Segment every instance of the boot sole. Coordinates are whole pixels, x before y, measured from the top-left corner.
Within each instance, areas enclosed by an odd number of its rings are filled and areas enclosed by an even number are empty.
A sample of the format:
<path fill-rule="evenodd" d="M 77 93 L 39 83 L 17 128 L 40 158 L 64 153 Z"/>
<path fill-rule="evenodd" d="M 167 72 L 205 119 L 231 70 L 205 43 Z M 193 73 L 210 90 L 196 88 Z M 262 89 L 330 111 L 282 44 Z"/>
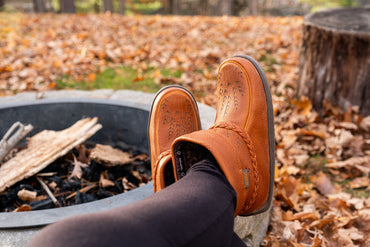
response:
<path fill-rule="evenodd" d="M 256 60 L 249 56 L 243 55 L 237 55 L 236 57 L 242 58 L 247 60 L 253 64 L 259 74 L 262 81 L 266 100 L 267 104 L 268 130 L 269 154 L 270 168 L 269 166 L 270 176 L 269 187 L 268 198 L 266 202 L 263 207 L 257 210 L 249 215 L 254 215 L 262 213 L 266 211 L 271 207 L 272 201 L 273 191 L 275 172 L 275 149 L 274 126 L 274 122 L 273 109 L 271 93 L 267 79 L 262 69 Z"/>

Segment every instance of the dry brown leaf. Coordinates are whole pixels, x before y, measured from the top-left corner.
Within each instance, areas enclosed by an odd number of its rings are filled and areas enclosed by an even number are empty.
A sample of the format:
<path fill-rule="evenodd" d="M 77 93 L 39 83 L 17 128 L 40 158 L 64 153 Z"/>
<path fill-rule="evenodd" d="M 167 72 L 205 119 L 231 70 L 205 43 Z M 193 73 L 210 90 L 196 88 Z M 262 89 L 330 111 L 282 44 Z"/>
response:
<path fill-rule="evenodd" d="M 338 229 L 338 235 L 343 236 L 348 236 L 351 240 L 358 241 L 362 240 L 364 239 L 364 235 L 356 228 L 354 227 L 352 227 L 348 229 Z"/>
<path fill-rule="evenodd" d="M 75 178 L 81 179 L 83 174 L 83 170 L 82 169 L 87 167 L 90 165 L 81 162 L 77 160 L 74 154 L 73 155 L 73 159 L 74 159 L 72 163 L 74 166 L 71 174 L 68 179 Z"/>
<path fill-rule="evenodd" d="M 324 173 L 320 171 L 317 175 L 314 175 L 311 179 L 311 180 L 315 185 L 315 187 L 319 190 L 321 194 L 325 195 L 325 196 L 333 193 L 335 190 L 331 182 L 328 177 Z"/>
<path fill-rule="evenodd" d="M 354 179 L 348 183 L 351 189 L 355 189 L 363 187 L 368 187 L 370 184 L 369 178 L 367 177 L 358 177 Z"/>
<path fill-rule="evenodd" d="M 363 118 L 361 122 L 360 123 L 360 128 L 367 132 L 370 132 L 370 116 L 366 116 L 368 117 Z"/>
<path fill-rule="evenodd" d="M 355 168 L 359 170 L 363 173 L 368 176 L 370 173 L 370 155 L 363 157 L 353 157 L 343 161 L 329 163 L 325 165 L 326 167 L 338 169 L 339 168 L 344 168 L 346 167 L 351 168 Z"/>
<path fill-rule="evenodd" d="M 13 211 L 14 212 L 22 212 L 31 211 L 31 206 L 27 204 L 23 205 L 22 205 Z"/>
<path fill-rule="evenodd" d="M 292 100 L 292 104 L 296 106 L 296 111 L 297 109 L 298 113 L 303 115 L 306 116 L 309 114 L 312 108 L 312 104 L 310 100 L 307 98 L 303 97 L 299 100 Z"/>
<path fill-rule="evenodd" d="M 17 195 L 19 199 L 23 200 L 24 201 L 31 201 L 35 200 L 37 196 L 37 192 L 33 191 L 26 190 L 24 187 L 22 190 L 18 191 Z"/>
<path fill-rule="evenodd" d="M 280 169 L 279 173 L 284 174 L 293 175 L 297 175 L 301 170 L 297 167 L 292 165 L 290 166 L 284 166 Z"/>
<path fill-rule="evenodd" d="M 322 246 L 322 241 L 323 243 L 322 237 L 323 236 L 321 236 L 317 234 L 317 236 L 316 234 L 313 240 L 312 246 L 310 247 L 317 247 Z"/>
<path fill-rule="evenodd" d="M 148 160 L 149 156 L 148 158 L 148 155 L 144 154 L 140 154 L 138 155 L 137 155 L 132 159 L 136 160 L 145 161 L 143 160 Z"/>
<path fill-rule="evenodd" d="M 317 227 L 318 229 L 322 229 L 324 227 L 328 224 L 334 224 L 336 216 L 334 214 L 330 214 L 325 216 L 323 217 L 325 218 L 319 219 L 311 223 L 310 225 L 311 229 L 313 227 Z"/>
<path fill-rule="evenodd" d="M 136 188 L 136 186 L 132 183 L 127 180 L 128 179 L 124 177 L 122 180 L 122 184 L 125 191 L 128 191 Z"/>
<path fill-rule="evenodd" d="M 89 152 L 86 147 L 85 145 L 79 145 L 76 147 L 76 151 L 77 149 L 79 156 L 78 154 L 77 160 L 83 163 L 88 164 L 90 163 L 90 158 L 88 156 L 88 152 Z"/>
<path fill-rule="evenodd" d="M 132 159 L 129 154 L 118 149 L 113 148 L 108 145 L 104 145 L 98 144 L 91 150 L 90 157 L 91 159 L 107 167 L 130 164 L 128 163 L 132 162 Z"/>
<path fill-rule="evenodd" d="M 356 198 L 352 198 L 348 200 L 347 199 L 346 203 L 349 207 L 353 207 L 356 210 L 360 210 L 364 208 L 364 204 L 365 200 L 364 199 Z"/>
<path fill-rule="evenodd" d="M 104 172 L 100 174 L 99 186 L 105 188 L 115 186 L 115 183 L 113 181 L 109 180 L 107 175 L 106 172 Z"/>
<path fill-rule="evenodd" d="M 326 133 L 322 131 L 310 130 L 300 129 L 302 130 L 299 130 L 297 134 L 300 135 L 307 136 L 311 136 L 318 137 L 322 139 L 325 139 L 327 135 Z"/>

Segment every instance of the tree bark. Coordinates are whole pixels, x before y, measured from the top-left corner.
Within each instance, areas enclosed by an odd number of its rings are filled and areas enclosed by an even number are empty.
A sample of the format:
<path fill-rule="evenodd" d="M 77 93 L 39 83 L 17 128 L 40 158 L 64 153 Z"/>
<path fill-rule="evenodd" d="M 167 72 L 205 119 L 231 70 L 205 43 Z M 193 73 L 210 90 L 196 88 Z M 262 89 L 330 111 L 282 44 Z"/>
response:
<path fill-rule="evenodd" d="M 359 111 L 365 115 L 370 115 L 370 8 L 349 8 L 327 11 L 317 12 L 306 17 L 303 24 L 303 35 L 300 54 L 299 63 L 300 68 L 297 89 L 297 97 L 307 96 L 312 102 L 314 108 L 322 115 L 324 108 L 324 102 L 328 102 L 334 105 L 340 106 L 343 110 L 347 110 L 349 106 L 359 106 Z"/>
<path fill-rule="evenodd" d="M 108 11 L 112 13 L 114 12 L 113 9 L 113 5 L 112 0 L 103 0 L 103 8 L 104 12 L 107 12 Z"/>
<path fill-rule="evenodd" d="M 222 15 L 231 16 L 232 14 L 232 2 L 234 1 L 230 0 L 219 0 L 219 7 L 220 15 Z"/>
<path fill-rule="evenodd" d="M 207 0 L 199 0 L 199 10 L 200 8 L 199 14 L 202 15 L 207 15 L 211 14 L 209 12 L 209 1 Z"/>
<path fill-rule="evenodd" d="M 248 0 L 248 6 L 250 15 L 257 15 L 258 13 L 258 1 L 256 0 Z"/>
<path fill-rule="evenodd" d="M 37 13 L 45 13 L 46 11 L 46 6 L 44 0 L 33 0 L 34 11 Z"/>
<path fill-rule="evenodd" d="M 52 4 L 51 0 L 47 0 L 46 3 L 46 11 L 49 12 L 55 12 L 55 10 Z"/>
<path fill-rule="evenodd" d="M 60 6 L 60 12 L 65 13 L 75 13 L 75 1 L 73 0 L 59 0 Z"/>
<path fill-rule="evenodd" d="M 175 15 L 179 15 L 181 11 L 181 1 L 179 0 L 169 0 L 171 8 L 171 13 Z"/>
<path fill-rule="evenodd" d="M 120 0 L 119 7 L 119 14 L 124 15 L 125 13 L 126 5 L 125 4 L 125 0 Z"/>
<path fill-rule="evenodd" d="M 5 2 L 5 0 L 0 0 L 0 11 L 3 6 L 4 8 Z"/>

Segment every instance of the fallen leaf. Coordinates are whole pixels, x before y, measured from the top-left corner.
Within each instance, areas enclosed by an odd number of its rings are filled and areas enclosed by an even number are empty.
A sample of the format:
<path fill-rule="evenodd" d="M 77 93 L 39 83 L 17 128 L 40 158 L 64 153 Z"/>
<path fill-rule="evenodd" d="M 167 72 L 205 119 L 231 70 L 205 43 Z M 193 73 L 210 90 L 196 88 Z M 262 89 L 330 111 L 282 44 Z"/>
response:
<path fill-rule="evenodd" d="M 363 118 L 361 122 L 360 123 L 360 128 L 367 132 L 370 132 L 370 116 L 366 116 L 368 117 Z"/>
<path fill-rule="evenodd" d="M 105 171 L 104 173 L 100 174 L 99 186 L 105 188 L 115 186 L 115 183 L 107 178 L 107 175 Z"/>
<path fill-rule="evenodd" d="M 354 179 L 348 183 L 351 189 L 355 189 L 363 187 L 368 187 L 370 184 L 369 178 L 367 177 L 358 177 Z"/>
<path fill-rule="evenodd" d="M 125 191 L 129 191 L 136 188 L 136 186 L 132 183 L 127 180 L 128 179 L 124 177 L 122 180 L 122 184 Z"/>
<path fill-rule="evenodd" d="M 317 175 L 314 175 L 311 179 L 311 180 L 315 185 L 315 187 L 319 190 L 321 194 L 326 195 L 332 194 L 334 192 L 334 188 L 331 182 L 328 178 L 324 173 L 320 171 Z"/>
<path fill-rule="evenodd" d="M 113 148 L 108 145 L 104 145 L 98 144 L 91 150 L 90 157 L 90 158 L 107 167 L 111 167 L 120 165 L 124 165 L 128 164 L 133 161 L 129 154 L 118 149 Z"/>
<path fill-rule="evenodd" d="M 87 167 L 90 165 L 81 162 L 77 160 L 74 154 L 73 155 L 73 159 L 74 159 L 72 163 L 74 166 L 71 174 L 68 179 L 75 178 L 81 179 L 83 174 L 83 170 L 82 169 Z"/>
<path fill-rule="evenodd" d="M 370 173 L 370 155 L 363 157 L 353 157 L 343 161 L 328 163 L 325 166 L 329 168 L 336 168 L 334 169 L 342 168 L 346 168 L 344 167 L 351 168 L 355 168 L 359 170 L 363 173 L 368 176 Z"/>
<path fill-rule="evenodd" d="M 26 190 L 24 187 L 22 190 L 18 191 L 17 195 L 19 199 L 23 200 L 24 201 L 31 201 L 35 200 L 37 196 L 37 192 L 33 191 Z"/>
<path fill-rule="evenodd" d="M 364 239 L 364 235 L 360 232 L 359 232 L 357 228 L 353 227 L 352 227 L 348 229 L 338 229 L 338 235 L 343 236 L 348 236 L 350 239 L 355 241 L 362 240 Z"/>
<path fill-rule="evenodd" d="M 31 206 L 26 204 L 24 205 L 22 205 L 13 211 L 14 212 L 24 212 L 31 211 Z"/>
<path fill-rule="evenodd" d="M 301 114 L 305 116 L 307 116 L 310 112 L 312 108 L 312 104 L 310 100 L 308 98 L 304 97 L 303 97 L 299 100 L 292 100 L 292 104 L 296 106 L 297 111 Z"/>
<path fill-rule="evenodd" d="M 364 199 L 356 198 L 352 198 L 348 200 L 347 199 L 346 203 L 349 207 L 353 207 L 356 210 L 360 210 L 364 208 Z"/>

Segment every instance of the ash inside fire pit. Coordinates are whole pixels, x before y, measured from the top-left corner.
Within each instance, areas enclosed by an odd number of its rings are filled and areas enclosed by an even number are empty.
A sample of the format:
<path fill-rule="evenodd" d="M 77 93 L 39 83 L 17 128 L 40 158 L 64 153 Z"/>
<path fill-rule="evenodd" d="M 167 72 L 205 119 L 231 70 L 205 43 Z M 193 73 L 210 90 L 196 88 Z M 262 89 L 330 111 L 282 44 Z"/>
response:
<path fill-rule="evenodd" d="M 150 161 L 147 155 L 135 150 L 129 149 L 124 150 L 129 158 L 129 162 L 123 165 L 107 166 L 106 162 L 103 162 L 96 157 L 92 158 L 90 156 L 96 145 L 92 144 L 80 145 L 69 152 L 68 154 L 52 163 L 35 176 L 21 181 L 12 186 L 0 194 L 0 212 L 14 212 L 53 208 L 61 206 L 69 206 L 97 200 L 116 195 L 134 189 L 147 183 L 151 178 Z M 45 183 L 57 200 L 57 204 L 52 200 L 40 183 L 39 179 Z M 105 147 L 107 146 L 99 145 Z"/>

